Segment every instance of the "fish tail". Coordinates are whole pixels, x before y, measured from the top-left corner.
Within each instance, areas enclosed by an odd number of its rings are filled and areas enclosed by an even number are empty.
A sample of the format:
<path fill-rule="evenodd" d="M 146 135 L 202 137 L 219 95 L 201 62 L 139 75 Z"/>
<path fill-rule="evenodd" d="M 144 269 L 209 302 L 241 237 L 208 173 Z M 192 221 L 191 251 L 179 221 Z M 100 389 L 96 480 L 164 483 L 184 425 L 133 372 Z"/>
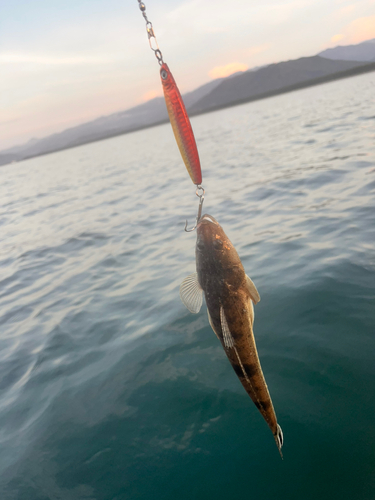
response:
<path fill-rule="evenodd" d="M 282 459 L 283 459 L 283 455 L 281 449 L 283 445 L 283 433 L 281 428 L 279 424 L 277 424 L 277 430 L 275 436 L 274 434 L 275 441 L 279 451 L 281 458 Z"/>

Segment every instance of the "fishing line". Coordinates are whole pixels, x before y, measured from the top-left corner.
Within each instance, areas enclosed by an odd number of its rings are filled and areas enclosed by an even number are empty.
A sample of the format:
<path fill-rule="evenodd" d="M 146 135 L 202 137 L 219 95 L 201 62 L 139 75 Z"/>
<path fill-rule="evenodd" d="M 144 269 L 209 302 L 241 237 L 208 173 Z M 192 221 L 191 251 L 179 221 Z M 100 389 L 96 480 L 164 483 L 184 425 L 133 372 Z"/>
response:
<path fill-rule="evenodd" d="M 193 182 L 196 186 L 196 195 L 199 199 L 198 213 L 195 224 L 191 229 L 187 229 L 188 222 L 186 220 L 185 229 L 186 232 L 192 232 L 196 227 L 201 217 L 203 204 L 205 195 L 205 190 L 201 185 L 202 179 L 202 175 L 199 156 L 194 135 L 186 108 L 174 78 L 167 64 L 164 62 L 162 53 L 159 47 L 151 21 L 147 17 L 145 4 L 140 0 L 138 0 L 139 7 L 146 22 L 146 29 L 150 47 L 154 53 L 160 67 L 160 74 L 163 91 L 168 114 L 174 135 L 182 158 L 189 174 Z"/>

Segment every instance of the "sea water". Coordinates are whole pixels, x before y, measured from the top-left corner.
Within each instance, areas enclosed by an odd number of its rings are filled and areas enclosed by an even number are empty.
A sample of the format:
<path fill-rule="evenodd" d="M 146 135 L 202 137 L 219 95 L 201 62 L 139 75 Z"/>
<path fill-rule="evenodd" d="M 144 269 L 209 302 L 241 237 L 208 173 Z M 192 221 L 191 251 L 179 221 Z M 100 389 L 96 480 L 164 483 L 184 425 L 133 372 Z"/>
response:
<path fill-rule="evenodd" d="M 179 283 L 195 269 L 195 233 L 184 233 L 185 218 L 193 226 L 198 205 L 195 190 L 183 165 L 169 124 L 9 165 L 0 168 L 0 499 L 5 500 L 97 500 L 150 499 L 171 500 L 255 498 L 259 500 L 374 499 L 375 491 L 375 72 L 192 118 L 201 159 L 206 196 L 204 211 L 218 220 L 237 249 L 246 270 L 258 288 L 262 300 L 255 308 L 254 328 L 260 359 L 284 438 L 284 461 L 280 458 L 271 432 L 241 385 L 208 322 L 205 305 L 197 316 L 189 313 L 179 300 Z"/>

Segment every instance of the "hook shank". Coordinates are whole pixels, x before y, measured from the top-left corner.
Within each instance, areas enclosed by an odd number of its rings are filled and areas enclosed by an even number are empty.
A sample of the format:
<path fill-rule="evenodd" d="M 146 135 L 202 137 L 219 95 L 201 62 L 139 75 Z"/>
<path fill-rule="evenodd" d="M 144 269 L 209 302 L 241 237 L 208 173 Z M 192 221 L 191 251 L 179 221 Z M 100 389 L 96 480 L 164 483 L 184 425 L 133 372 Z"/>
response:
<path fill-rule="evenodd" d="M 198 209 L 198 213 L 196 219 L 195 225 L 190 229 L 187 229 L 188 223 L 187 219 L 186 221 L 184 230 L 187 232 L 191 232 L 195 230 L 198 224 L 202 214 L 202 211 L 205 194 L 205 191 L 203 187 L 199 185 L 197 185 L 196 193 L 195 193 L 198 198 L 200 199 Z"/>

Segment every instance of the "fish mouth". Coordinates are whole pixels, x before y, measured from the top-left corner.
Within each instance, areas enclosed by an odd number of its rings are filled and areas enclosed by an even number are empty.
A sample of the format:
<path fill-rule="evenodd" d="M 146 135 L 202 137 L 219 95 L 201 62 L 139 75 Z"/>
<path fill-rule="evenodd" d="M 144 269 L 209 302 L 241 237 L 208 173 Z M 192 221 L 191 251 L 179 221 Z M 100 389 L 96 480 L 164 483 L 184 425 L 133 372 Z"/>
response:
<path fill-rule="evenodd" d="M 210 215 L 206 214 L 200 218 L 200 219 L 197 226 L 198 228 L 201 224 L 205 223 L 219 225 L 215 218 Z"/>

